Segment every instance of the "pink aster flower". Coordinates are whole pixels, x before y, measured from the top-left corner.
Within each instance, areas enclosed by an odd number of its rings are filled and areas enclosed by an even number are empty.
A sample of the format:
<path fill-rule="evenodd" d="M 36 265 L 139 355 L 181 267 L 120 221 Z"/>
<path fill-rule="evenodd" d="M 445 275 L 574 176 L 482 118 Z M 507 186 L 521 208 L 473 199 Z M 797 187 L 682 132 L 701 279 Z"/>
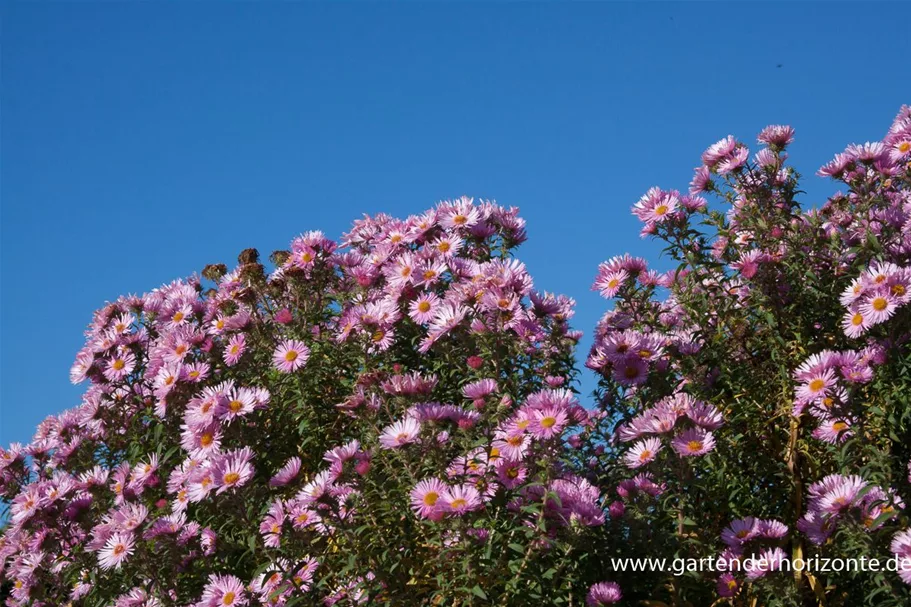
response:
<path fill-rule="evenodd" d="M 850 475 L 852 476 L 842 477 L 832 489 L 819 498 L 818 509 L 823 512 L 831 514 L 837 514 L 852 507 L 857 503 L 859 492 L 868 486 L 867 482 L 857 475 Z"/>
<path fill-rule="evenodd" d="M 302 341 L 294 340 L 284 340 L 275 350 L 273 354 L 273 365 L 279 370 L 286 373 L 290 373 L 304 366 L 308 359 L 310 354 L 310 350 Z"/>
<path fill-rule="evenodd" d="M 416 442 L 420 433 L 421 427 L 418 421 L 410 417 L 406 417 L 384 429 L 379 438 L 379 441 L 383 448 L 388 449 L 398 448 L 407 444 Z"/>
<path fill-rule="evenodd" d="M 851 425 L 848 420 L 844 419 L 828 418 L 821 419 L 820 425 L 813 431 L 813 436 L 818 439 L 831 444 L 835 444 L 846 440 L 854 434 L 850 429 Z"/>
<path fill-rule="evenodd" d="M 116 351 L 106 363 L 104 369 L 104 376 L 110 381 L 119 381 L 126 377 L 134 370 L 136 363 L 136 356 L 129 350 Z"/>
<path fill-rule="evenodd" d="M 134 536 L 130 533 L 114 533 L 107 541 L 104 546 L 98 554 L 99 566 L 103 569 L 119 569 L 123 563 L 134 551 Z"/>
<path fill-rule="evenodd" d="M 893 538 L 890 547 L 891 552 L 897 557 L 898 569 L 898 573 L 902 580 L 907 584 L 911 584 L 911 529 L 906 529 L 896 534 Z"/>
<path fill-rule="evenodd" d="M 851 338 L 857 338 L 861 336 L 874 324 L 871 319 L 867 316 L 859 309 L 853 308 L 846 313 L 842 320 L 841 325 L 846 335 Z"/>
<path fill-rule="evenodd" d="M 691 428 L 676 436 L 672 441 L 671 446 L 678 454 L 685 457 L 690 456 L 701 456 L 713 450 L 715 446 L 715 441 L 712 433 L 701 428 Z"/>
<path fill-rule="evenodd" d="M 226 365 L 230 367 L 236 365 L 245 352 L 246 348 L 245 334 L 240 333 L 235 335 L 230 338 L 229 342 L 224 354 L 224 360 Z"/>
<path fill-rule="evenodd" d="M 206 555 L 212 555 L 215 551 L 217 540 L 217 535 L 211 528 L 205 528 L 200 533 L 200 544 L 203 549 L 203 553 Z"/>
<path fill-rule="evenodd" d="M 746 517 L 746 518 L 735 520 L 726 528 L 722 531 L 721 536 L 722 541 L 729 546 L 735 548 L 740 546 L 753 539 L 759 533 L 759 522 L 753 517 Z"/>
<path fill-rule="evenodd" d="M 506 489 L 515 489 L 524 483 L 528 475 L 528 470 L 521 460 L 517 460 L 504 458 L 499 458 L 496 462 L 495 467 L 497 474 L 497 479 Z"/>
<path fill-rule="evenodd" d="M 613 604 L 621 600 L 622 594 L 619 585 L 613 582 L 600 582 L 591 586 L 587 594 L 586 603 L 587 607 L 600 607 Z"/>
<path fill-rule="evenodd" d="M 257 400 L 256 395 L 253 390 L 246 388 L 242 388 L 234 387 L 222 400 L 221 398 L 216 412 L 218 417 L 228 423 L 237 418 L 245 416 L 254 411 L 257 405 Z"/>
<path fill-rule="evenodd" d="M 719 596 L 725 598 L 729 598 L 736 595 L 740 588 L 740 584 L 734 576 L 730 573 L 724 573 L 719 578 L 717 584 L 717 591 Z"/>
<path fill-rule="evenodd" d="M 482 379 L 465 385 L 462 389 L 462 394 L 467 398 L 473 400 L 482 399 L 497 391 L 498 386 L 496 381 L 492 379 Z"/>
<path fill-rule="evenodd" d="M 762 143 L 782 149 L 794 141 L 794 130 L 791 126 L 783 125 L 769 125 L 760 132 L 757 138 L 758 142 Z"/>
<path fill-rule="evenodd" d="M 646 224 L 660 223 L 674 216 L 679 203 L 678 197 L 668 192 L 664 192 L 658 188 L 653 187 L 644 195 L 640 199 L 632 208 L 633 214 Z"/>
<path fill-rule="evenodd" d="M 703 153 L 702 158 L 704 165 L 709 168 L 713 168 L 724 158 L 730 154 L 736 149 L 737 141 L 730 135 L 725 138 L 713 144 Z"/>
<path fill-rule="evenodd" d="M 599 273 L 591 289 L 596 290 L 604 297 L 608 299 L 614 297 L 627 282 L 629 275 L 625 270 L 608 271 L 603 263 L 599 269 Z"/>
<path fill-rule="evenodd" d="M 549 408 L 542 410 L 535 410 L 532 415 L 532 422 L 529 427 L 530 433 L 538 439 L 547 439 L 552 438 L 561 434 L 567 423 L 567 415 L 563 410 L 556 408 Z"/>
<path fill-rule="evenodd" d="M 628 451 L 624 457 L 626 465 L 631 468 L 638 468 L 647 464 L 654 460 L 662 448 L 661 442 L 657 437 L 652 437 L 638 442 Z"/>
<path fill-rule="evenodd" d="M 421 295 L 409 305 L 409 317 L 417 323 L 422 324 L 429 323 L 436 315 L 440 299 L 435 293 L 425 293 Z"/>
<path fill-rule="evenodd" d="M 482 505 L 480 494 L 474 485 L 468 483 L 447 488 L 443 495 L 443 502 L 446 512 L 456 515 L 461 515 L 479 509 Z"/>
<path fill-rule="evenodd" d="M 420 481 L 414 488 L 410 494 L 412 508 L 419 517 L 432 520 L 439 520 L 444 513 L 443 508 L 444 503 L 442 499 L 447 493 L 448 489 L 447 485 L 438 479 L 433 478 Z"/>
<path fill-rule="evenodd" d="M 757 557 L 750 559 L 744 567 L 747 571 L 746 576 L 748 579 L 753 580 L 761 578 L 772 572 L 780 570 L 787 557 L 786 553 L 779 547 L 773 547 L 762 551 Z"/>
<path fill-rule="evenodd" d="M 830 390 L 836 386 L 836 380 L 834 372 L 831 368 L 818 372 L 809 374 L 808 378 L 797 388 L 796 395 L 799 403 L 817 402 L 827 396 Z"/>
<path fill-rule="evenodd" d="M 244 448 L 230 452 L 217 458 L 213 464 L 212 476 L 217 489 L 216 494 L 220 494 L 228 490 L 233 490 L 245 484 L 252 478 L 254 470 L 250 462 L 253 457 L 253 452 L 248 446 Z"/>
<path fill-rule="evenodd" d="M 746 162 L 749 156 L 749 149 L 745 147 L 737 147 L 730 155 L 723 159 L 716 165 L 715 169 L 718 174 L 723 175 L 740 169 Z"/>
<path fill-rule="evenodd" d="M 237 577 L 230 575 L 222 575 L 214 574 L 209 576 L 209 580 L 203 591 L 202 597 L 202 603 L 209 607 L 240 607 L 248 604 L 248 600 L 246 596 L 244 585 Z"/>
<path fill-rule="evenodd" d="M 277 473 L 270 479 L 269 484 L 274 487 L 285 486 L 298 475 L 301 467 L 301 462 L 300 458 L 295 456 L 289 459 Z"/>
<path fill-rule="evenodd" d="M 898 307 L 898 303 L 895 297 L 888 291 L 883 293 L 874 293 L 859 306 L 859 310 L 865 318 L 868 318 L 871 324 L 879 324 L 889 319 L 895 312 Z"/>

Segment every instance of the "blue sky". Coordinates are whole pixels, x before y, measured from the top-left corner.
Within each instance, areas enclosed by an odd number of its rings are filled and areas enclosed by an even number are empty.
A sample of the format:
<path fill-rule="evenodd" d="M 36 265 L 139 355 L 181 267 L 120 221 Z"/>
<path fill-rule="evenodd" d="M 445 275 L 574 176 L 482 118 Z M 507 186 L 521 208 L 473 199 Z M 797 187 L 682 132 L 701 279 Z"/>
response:
<path fill-rule="evenodd" d="M 81 389 L 68 384 L 68 370 L 93 310 L 124 292 L 140 293 L 219 261 L 230 263 L 248 245 L 270 253 L 304 230 L 319 229 L 338 237 L 360 213 L 414 214 L 442 199 L 467 194 L 521 207 L 531 238 L 519 251 L 541 289 L 570 294 L 579 301 L 575 325 L 589 333 L 607 304 L 588 289 L 599 261 L 628 250 L 656 261 L 659 245 L 641 239 L 629 208 L 650 185 L 685 188 L 704 147 L 729 133 L 750 141 L 768 123 L 790 123 L 798 129 L 791 159 L 807 177 L 807 202 L 820 202 L 834 187 L 811 174 L 847 143 L 881 138 L 901 103 L 911 102 L 907 68 L 909 3 L 798 3 L 408 4 L 11 2 L 3 4 L 2 85 L 2 303 L 0 307 L 0 444 L 28 440 L 43 417 L 78 404 Z M 595 386 L 586 374 L 583 389 Z"/>

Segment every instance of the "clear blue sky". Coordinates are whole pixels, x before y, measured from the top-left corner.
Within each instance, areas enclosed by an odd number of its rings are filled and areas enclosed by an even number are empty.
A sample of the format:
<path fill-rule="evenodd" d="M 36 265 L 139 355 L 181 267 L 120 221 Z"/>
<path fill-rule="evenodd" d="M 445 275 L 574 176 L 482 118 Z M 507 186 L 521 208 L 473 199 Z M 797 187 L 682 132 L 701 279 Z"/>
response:
<path fill-rule="evenodd" d="M 68 370 L 94 308 L 124 292 L 143 292 L 217 261 L 230 263 L 248 245 L 269 253 L 303 230 L 320 229 L 338 237 L 361 212 L 408 215 L 447 197 L 468 194 L 522 207 L 531 239 L 519 250 L 540 288 L 569 294 L 579 301 L 575 326 L 589 332 L 607 304 L 588 289 L 599 261 L 628 250 L 656 260 L 658 245 L 641 240 L 629 207 L 650 185 L 685 188 L 704 147 L 729 133 L 751 140 L 766 123 L 791 123 L 798 131 L 791 157 L 807 176 L 847 143 L 880 138 L 902 102 L 911 102 L 908 66 L 911 5 L 862 3 L 416 4 L 5 2 L 2 8 L 2 321 L 0 328 L 0 444 L 28 440 L 41 418 L 77 404 L 81 390 L 68 384 Z M 813 176 L 805 187 L 816 203 L 834 187 Z"/>

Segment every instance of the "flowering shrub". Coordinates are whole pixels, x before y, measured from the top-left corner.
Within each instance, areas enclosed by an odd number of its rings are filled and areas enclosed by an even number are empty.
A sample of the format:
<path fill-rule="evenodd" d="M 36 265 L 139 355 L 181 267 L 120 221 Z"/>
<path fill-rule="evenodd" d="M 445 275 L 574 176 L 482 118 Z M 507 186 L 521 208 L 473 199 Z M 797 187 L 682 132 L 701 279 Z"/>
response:
<path fill-rule="evenodd" d="M 535 291 L 524 266 L 511 255 L 526 233 L 516 210 L 462 198 L 402 221 L 382 215 L 359 220 L 339 244 L 311 231 L 272 255 L 268 271 L 253 249 L 242 252 L 235 270 L 218 264 L 142 296 L 125 296 L 97 311 L 71 373 L 73 382 L 90 382 L 80 406 L 43 421 L 31 443 L 0 450 L 0 494 L 9 508 L 0 544 L 0 596 L 10 606 L 199 607 L 262 605 L 608 605 L 613 604 L 778 606 L 907 605 L 911 571 L 790 571 L 786 564 L 795 559 L 911 556 L 911 536 L 902 496 L 909 496 L 911 337 L 911 108 L 904 107 L 883 141 L 850 147 L 819 171 L 846 188 L 817 209 L 800 208 L 797 173 L 785 163 L 793 129 L 775 125 L 760 132 L 758 154 L 730 136 L 707 149 L 687 194 L 653 188 L 632 208 L 647 234 L 661 239 L 675 268 L 663 274 L 627 254 L 602 263 L 594 287 L 615 304 L 598 324 L 586 365 L 600 377 L 595 402 L 587 407 L 575 397 L 573 300 Z M 671 559 L 709 559 L 726 571 L 671 571 Z M 665 566 L 618 568 L 615 557 L 666 559 Z"/>
<path fill-rule="evenodd" d="M 851 146 L 819 171 L 846 188 L 818 208 L 804 209 L 798 205 L 798 175 L 785 161 L 795 131 L 785 126 L 769 126 L 758 135 L 761 148 L 753 157 L 745 144 L 729 136 L 705 150 L 687 194 L 651 188 L 632 209 L 644 225 L 642 233 L 660 239 L 676 267 L 664 274 L 649 269 L 645 260 L 621 255 L 601 264 L 594 288 L 615 303 L 598 325 L 587 365 L 600 375 L 597 410 L 585 432 L 582 465 L 589 466 L 593 480 L 613 501 L 611 532 L 630 536 L 627 553 L 698 559 L 715 556 L 732 565 L 754 559 L 764 567 L 676 576 L 658 572 L 616 577 L 627 596 L 683 604 L 708 605 L 721 596 L 735 605 L 907 605 L 911 597 L 894 572 L 781 572 L 783 561 L 820 557 L 879 558 L 885 563 L 892 554 L 911 556 L 911 531 L 896 532 L 908 524 L 901 495 L 908 495 L 908 461 L 911 454 L 911 357 L 907 356 L 911 325 L 907 305 L 911 297 L 911 108 L 904 106 L 883 141 Z M 616 474 L 626 478 L 611 488 Z M 900 576 L 911 583 L 911 571 Z"/>
<path fill-rule="evenodd" d="M 9 584 L 8 605 L 223 606 L 317 604 L 525 604 L 529 599 L 554 604 L 585 595 L 590 585 L 573 557 L 585 529 L 605 522 L 597 488 L 567 468 L 565 432 L 588 416 L 569 388 L 574 378 L 572 351 L 579 334 L 569 329 L 574 301 L 534 290 L 531 278 L 510 252 L 527 237 L 517 210 L 461 198 L 404 221 L 381 215 L 356 222 L 340 247 L 317 232 L 306 233 L 272 256 L 275 270 L 268 274 L 254 250 L 244 250 L 234 271 L 213 264 L 196 277 L 171 283 L 140 297 L 126 296 L 97 311 L 71 373 L 73 382 L 91 382 L 79 407 L 43 421 L 32 443 L 1 451 L 0 493 L 12 503 L 0 550 L 0 573 Z M 617 589 L 609 586 L 594 591 L 592 605 L 613 603 Z"/>

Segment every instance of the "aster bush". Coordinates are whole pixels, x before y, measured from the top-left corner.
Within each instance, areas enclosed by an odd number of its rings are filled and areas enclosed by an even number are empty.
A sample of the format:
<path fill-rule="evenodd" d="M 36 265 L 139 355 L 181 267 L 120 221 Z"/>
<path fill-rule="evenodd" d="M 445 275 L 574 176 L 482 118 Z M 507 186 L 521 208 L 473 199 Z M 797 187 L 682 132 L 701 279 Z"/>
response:
<path fill-rule="evenodd" d="M 462 198 L 401 221 L 384 215 L 362 218 L 338 244 L 318 232 L 304 233 L 266 263 L 250 248 L 231 271 L 219 264 L 140 296 L 124 296 L 96 312 L 70 378 L 88 385 L 79 407 L 44 420 L 30 444 L 0 449 L 0 495 L 7 509 L 0 544 L 0 597 L 9 606 L 196 607 L 263 605 L 489 605 L 812 606 L 907 605 L 911 572 L 786 572 L 785 559 L 911 557 L 911 531 L 902 500 L 909 496 L 911 358 L 908 354 L 911 276 L 911 109 L 905 106 L 882 141 L 851 146 L 819 171 L 843 188 L 819 208 L 800 207 L 799 175 L 785 162 L 794 131 L 782 125 L 762 130 L 756 155 L 731 136 L 709 147 L 686 194 L 653 188 L 633 208 L 646 234 L 661 240 L 673 268 L 661 273 L 627 254 L 602 263 L 594 287 L 614 304 L 597 325 L 586 365 L 600 377 L 594 402 L 578 401 L 572 299 L 538 291 L 514 251 L 527 237 L 518 210 Z M 669 563 L 682 558 L 763 564 L 759 570 L 673 572 Z M 622 569 L 613 558 L 655 558 L 650 566 Z"/>
<path fill-rule="evenodd" d="M 597 404 L 580 453 L 615 517 L 604 531 L 629 537 L 625 554 L 700 559 L 716 556 L 731 564 L 755 558 L 766 564 L 759 571 L 693 572 L 680 576 L 655 571 L 617 576 L 626 596 L 680 605 L 850 605 L 908 605 L 911 597 L 901 578 L 911 583 L 911 573 L 857 571 L 834 573 L 780 571 L 784 559 L 825 557 L 890 559 L 891 553 L 911 557 L 911 534 L 903 507 L 909 494 L 908 461 L 911 454 L 911 359 L 909 355 L 911 280 L 911 108 L 904 106 L 882 141 L 851 146 L 818 172 L 839 182 L 842 190 L 818 207 L 801 207 L 799 176 L 786 159 L 795 132 L 788 126 L 769 126 L 758 135 L 759 149 L 753 156 L 745 143 L 730 136 L 707 148 L 687 193 L 651 188 L 632 209 L 644 226 L 641 234 L 660 240 L 673 268 L 664 273 L 650 270 L 645 260 L 626 255 L 612 258 L 600 266 L 594 288 L 615 303 L 598 324 L 587 366 L 600 375 Z M 604 551 L 618 548 L 604 539 Z"/>
<path fill-rule="evenodd" d="M 8 605 L 169 606 L 416 604 L 449 605 L 579 603 L 590 585 L 574 556 L 586 529 L 604 523 L 598 490 L 569 469 L 565 433 L 588 416 L 570 388 L 574 378 L 573 347 L 580 334 L 569 329 L 573 300 L 534 290 L 531 278 L 512 252 L 527 236 L 516 210 L 462 198 L 401 221 L 384 215 L 358 220 L 339 245 L 314 231 L 294 239 L 289 250 L 274 252 L 268 271 L 254 249 L 242 252 L 236 269 L 211 264 L 199 276 L 174 282 L 143 295 L 123 297 L 96 312 L 70 377 L 89 384 L 80 406 L 43 421 L 31 443 L 0 450 L 0 493 L 9 504 L 8 524 L 0 542 L 0 575 L 7 585 Z"/>

